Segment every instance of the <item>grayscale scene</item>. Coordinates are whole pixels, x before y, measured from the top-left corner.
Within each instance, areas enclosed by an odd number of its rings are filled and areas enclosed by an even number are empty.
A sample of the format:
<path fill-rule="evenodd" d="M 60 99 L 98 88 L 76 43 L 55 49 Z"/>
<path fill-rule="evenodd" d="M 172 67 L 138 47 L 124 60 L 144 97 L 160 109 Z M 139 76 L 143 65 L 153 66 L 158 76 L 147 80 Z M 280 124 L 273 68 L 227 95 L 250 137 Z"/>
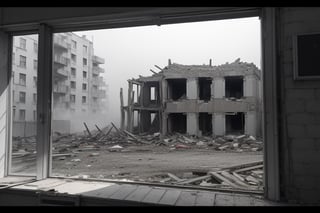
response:
<path fill-rule="evenodd" d="M 57 33 L 53 35 L 52 72 L 51 130 L 51 176 L 56 177 L 65 177 L 85 179 L 114 180 L 209 188 L 264 192 L 263 175 L 262 102 L 261 44 L 260 23 L 259 17 L 247 18 L 177 24 Z M 10 173 L 36 175 L 37 102 L 38 48 L 38 34 L 30 35 L 14 36 L 12 58 L 12 155 Z"/>

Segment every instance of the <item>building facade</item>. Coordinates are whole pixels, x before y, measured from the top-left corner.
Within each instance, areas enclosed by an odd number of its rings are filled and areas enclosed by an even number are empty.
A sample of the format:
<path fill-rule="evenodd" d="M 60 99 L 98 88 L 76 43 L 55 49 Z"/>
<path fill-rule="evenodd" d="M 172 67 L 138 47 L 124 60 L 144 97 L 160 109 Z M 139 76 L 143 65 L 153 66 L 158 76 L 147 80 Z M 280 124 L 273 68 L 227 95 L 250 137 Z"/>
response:
<path fill-rule="evenodd" d="M 106 63 L 103 58 L 94 55 L 93 44 L 85 36 L 81 37 L 73 33 L 60 33 L 54 35 L 53 42 L 53 63 L 52 86 L 52 127 L 54 131 L 71 132 L 77 130 L 72 127 L 79 121 L 74 119 L 76 116 L 89 116 L 98 114 L 105 114 L 107 110 L 107 96 L 106 92 L 108 88 L 101 75 L 105 70 L 98 65 Z M 35 133 L 36 118 L 37 88 L 37 72 L 38 42 L 37 35 L 30 35 L 26 36 L 16 36 L 13 40 L 12 67 L 12 97 L 13 135 L 27 136 L 26 131 L 29 135 Z"/>
<path fill-rule="evenodd" d="M 176 132 L 185 133 L 198 136 L 207 135 L 246 134 L 256 136 L 261 136 L 261 94 L 260 71 L 254 64 L 242 62 L 238 59 L 234 62 L 217 66 L 207 65 L 189 65 L 171 64 L 169 59 L 169 65 L 160 72 L 156 73 L 149 77 L 141 77 L 137 79 L 128 80 L 129 83 L 128 106 L 122 108 L 127 111 L 127 130 L 135 132 L 154 132 L 158 131 L 165 134 Z M 122 119 L 122 128 L 124 128 L 124 119 Z M 136 101 L 133 94 L 137 94 Z"/>

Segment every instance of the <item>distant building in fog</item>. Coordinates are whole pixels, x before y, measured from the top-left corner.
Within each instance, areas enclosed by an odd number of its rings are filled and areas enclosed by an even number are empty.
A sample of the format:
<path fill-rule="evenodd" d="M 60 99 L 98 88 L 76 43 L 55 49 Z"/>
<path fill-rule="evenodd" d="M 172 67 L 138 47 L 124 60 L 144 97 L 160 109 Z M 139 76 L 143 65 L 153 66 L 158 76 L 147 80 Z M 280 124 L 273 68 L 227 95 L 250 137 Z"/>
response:
<path fill-rule="evenodd" d="M 84 36 L 81 37 L 73 33 L 60 33 L 54 35 L 53 71 L 52 100 L 53 110 L 52 117 L 54 130 L 69 130 L 73 126 L 72 122 L 80 122 L 72 118 L 85 117 L 106 114 L 108 106 L 108 100 L 107 93 L 108 87 L 100 74 L 106 71 L 98 65 L 106 63 L 103 58 L 94 55 L 93 43 Z M 13 88 L 12 103 L 13 108 L 12 115 L 13 120 L 16 126 L 14 135 L 21 135 L 19 129 L 28 122 L 27 129 L 32 132 L 36 132 L 35 131 L 37 92 L 37 70 L 38 42 L 37 35 L 28 35 L 24 36 L 14 37 L 13 45 L 12 66 L 12 72 L 13 76 L 12 81 Z"/>

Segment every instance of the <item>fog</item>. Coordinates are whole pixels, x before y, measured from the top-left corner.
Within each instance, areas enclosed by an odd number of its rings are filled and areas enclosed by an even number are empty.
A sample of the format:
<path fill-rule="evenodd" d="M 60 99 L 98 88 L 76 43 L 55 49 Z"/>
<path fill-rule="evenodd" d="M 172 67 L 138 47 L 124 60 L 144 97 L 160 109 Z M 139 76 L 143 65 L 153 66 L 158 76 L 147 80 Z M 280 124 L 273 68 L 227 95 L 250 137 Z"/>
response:
<path fill-rule="evenodd" d="M 105 64 L 100 66 L 105 69 L 105 73 L 102 74 L 108 87 L 108 107 L 107 116 L 98 122 L 102 125 L 113 122 L 119 126 L 120 120 L 120 101 L 119 94 L 121 86 L 124 90 L 124 102 L 127 106 L 127 79 L 136 78 L 140 75 L 144 76 L 148 76 L 153 74 L 148 70 L 161 71 L 153 65 L 157 65 L 162 68 L 168 65 L 168 58 L 174 63 L 189 65 L 197 65 L 208 64 L 211 58 L 213 65 L 223 64 L 227 62 L 232 62 L 239 58 L 244 62 L 253 63 L 260 69 L 261 48 L 260 27 L 260 21 L 258 17 L 250 18 L 234 19 L 218 21 L 210 21 L 167 25 L 124 28 L 74 32 L 80 36 L 85 35 L 88 39 L 93 41 L 94 54 L 105 59 Z"/>

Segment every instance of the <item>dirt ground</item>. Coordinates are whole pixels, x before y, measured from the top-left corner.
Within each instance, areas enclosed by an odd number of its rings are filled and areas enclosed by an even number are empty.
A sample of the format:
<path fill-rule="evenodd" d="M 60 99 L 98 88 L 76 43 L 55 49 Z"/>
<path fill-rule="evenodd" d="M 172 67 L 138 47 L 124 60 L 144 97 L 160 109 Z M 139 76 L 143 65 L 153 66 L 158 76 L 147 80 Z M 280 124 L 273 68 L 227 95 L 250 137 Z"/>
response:
<path fill-rule="evenodd" d="M 150 182 L 159 182 L 169 172 L 179 176 L 189 172 L 206 172 L 216 169 L 263 160 L 263 156 L 262 152 L 234 152 L 218 151 L 208 148 L 196 148 L 198 147 L 173 149 L 167 146 L 143 145 L 131 145 L 122 149 L 120 151 L 110 152 L 109 147 L 101 147 L 98 149 L 87 150 L 75 153 L 75 155 L 61 158 L 57 157 L 53 159 L 52 172 L 53 176 L 72 176 L 85 178 L 87 177 L 94 178 L 121 179 Z"/>

